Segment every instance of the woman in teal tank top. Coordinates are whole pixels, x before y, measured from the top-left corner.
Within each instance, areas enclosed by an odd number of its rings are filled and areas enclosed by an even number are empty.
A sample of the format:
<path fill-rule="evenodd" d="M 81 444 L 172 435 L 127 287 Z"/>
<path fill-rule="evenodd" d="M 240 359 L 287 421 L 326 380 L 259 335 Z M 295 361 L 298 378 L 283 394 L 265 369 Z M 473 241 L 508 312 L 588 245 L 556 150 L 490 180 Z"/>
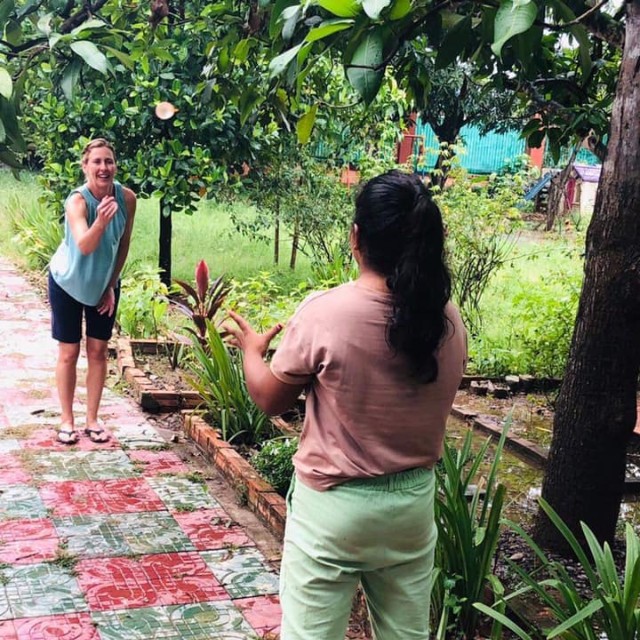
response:
<path fill-rule="evenodd" d="M 51 260 L 49 271 L 49 298 L 52 310 L 52 335 L 59 343 L 56 380 L 61 408 L 61 414 L 58 438 L 62 443 L 73 444 L 78 441 L 73 408 L 77 374 L 77 364 L 82 336 L 82 320 L 84 315 L 86 329 L 87 373 L 86 381 L 87 395 L 85 433 L 93 442 L 106 442 L 109 438 L 97 416 L 107 371 L 107 345 L 112 333 L 119 296 L 119 277 L 127 257 L 136 208 L 136 198 L 134 192 L 115 181 L 116 159 L 114 147 L 104 138 L 96 138 L 86 146 L 82 154 L 82 167 L 86 180 L 85 184 L 71 192 L 65 203 L 65 232 L 64 239 Z"/>

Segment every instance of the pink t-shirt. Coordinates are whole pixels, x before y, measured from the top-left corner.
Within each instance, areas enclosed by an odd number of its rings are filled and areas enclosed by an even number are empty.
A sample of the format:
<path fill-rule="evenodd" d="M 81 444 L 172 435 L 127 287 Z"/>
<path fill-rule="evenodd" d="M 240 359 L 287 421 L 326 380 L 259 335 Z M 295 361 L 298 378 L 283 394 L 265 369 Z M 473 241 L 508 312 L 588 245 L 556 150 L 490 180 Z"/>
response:
<path fill-rule="evenodd" d="M 418 384 L 408 376 L 408 364 L 403 356 L 394 354 L 386 343 L 386 323 L 391 311 L 391 295 L 350 283 L 327 291 L 311 295 L 301 304 L 287 325 L 282 341 L 271 362 L 271 372 L 283 383 L 307 386 L 306 414 L 298 452 L 294 458 L 297 475 L 305 484 L 319 491 L 351 479 L 372 477 L 415 468 L 431 468 L 440 457 L 447 418 L 463 373 L 466 359 L 466 333 L 458 311 L 452 303 L 448 305 L 449 330 L 437 355 L 439 370 L 437 380 L 429 384 Z"/>

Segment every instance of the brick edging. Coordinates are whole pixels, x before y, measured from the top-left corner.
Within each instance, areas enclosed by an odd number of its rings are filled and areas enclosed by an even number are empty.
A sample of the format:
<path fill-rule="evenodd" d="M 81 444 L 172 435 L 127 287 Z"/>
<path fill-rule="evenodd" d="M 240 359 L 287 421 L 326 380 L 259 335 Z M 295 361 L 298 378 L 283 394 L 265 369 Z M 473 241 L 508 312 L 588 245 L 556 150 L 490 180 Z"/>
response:
<path fill-rule="evenodd" d="M 247 506 L 264 522 L 267 527 L 279 540 L 283 539 L 286 516 L 286 502 L 230 444 L 219 437 L 216 431 L 197 414 L 190 411 L 183 411 L 185 434 L 197 444 L 207 458 L 230 483 L 242 501 L 246 501 Z"/>
<path fill-rule="evenodd" d="M 143 409 L 152 412 L 158 412 L 175 411 L 181 409 L 196 408 L 202 401 L 198 393 L 194 391 L 172 391 L 156 387 L 150 379 L 136 365 L 133 350 L 132 343 L 141 344 L 143 352 L 149 353 L 151 348 L 155 347 L 157 353 L 157 345 L 162 343 L 152 340 L 134 340 L 124 337 L 119 337 L 116 341 L 116 356 L 119 375 L 125 379 L 131 386 L 136 400 Z"/>

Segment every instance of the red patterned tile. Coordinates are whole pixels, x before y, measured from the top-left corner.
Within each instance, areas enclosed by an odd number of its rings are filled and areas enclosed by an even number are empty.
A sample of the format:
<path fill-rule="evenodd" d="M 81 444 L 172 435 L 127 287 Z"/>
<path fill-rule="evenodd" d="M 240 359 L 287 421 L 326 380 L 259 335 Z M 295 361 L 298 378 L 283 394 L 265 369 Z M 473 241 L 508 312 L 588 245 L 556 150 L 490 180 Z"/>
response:
<path fill-rule="evenodd" d="M 143 556 L 139 560 L 121 557 L 84 560 L 76 565 L 77 580 L 92 611 L 99 611 L 162 605 L 175 605 L 209 601 L 229 598 L 228 594 L 218 582 L 198 553 L 171 553 Z"/>
<path fill-rule="evenodd" d="M 55 516 L 80 515 L 86 515 L 104 513 L 125 513 L 147 511 L 158 511 L 164 509 L 164 505 L 149 485 L 142 479 L 125 479 L 123 480 L 86 481 L 76 481 L 56 482 L 45 484 L 41 487 L 40 493 L 42 500 L 46 507 L 52 509 Z"/>
<path fill-rule="evenodd" d="M 212 509 L 185 513 L 173 513 L 174 518 L 193 543 L 197 550 L 209 550 L 218 549 L 230 546 L 240 547 L 247 546 L 254 546 L 254 541 L 248 537 L 242 528 L 234 524 L 222 509 Z"/>
<path fill-rule="evenodd" d="M 23 519 L 0 522 L 0 563 L 15 564 L 28 564 L 54 560 L 59 546 L 59 539 L 53 523 L 47 519 L 42 518 L 38 519 Z"/>
<path fill-rule="evenodd" d="M 13 621 L 0 621 L 0 640 L 18 640 Z"/>
<path fill-rule="evenodd" d="M 234 604 L 241 610 L 244 616 L 252 627 L 261 634 L 270 633 L 279 634 L 282 614 L 278 596 L 274 595 L 253 597 L 234 600 Z"/>
<path fill-rule="evenodd" d="M 70 446 L 58 441 L 56 429 L 50 428 L 43 428 L 32 433 L 29 438 L 22 441 L 21 446 L 26 449 L 48 449 L 62 451 L 66 451 L 70 450 Z M 80 427 L 79 431 L 80 437 L 77 444 L 72 446 L 72 450 L 86 450 L 109 449 L 120 448 L 119 444 L 112 434 L 110 440 L 104 443 L 94 443 L 89 438 L 84 436 Z"/>
<path fill-rule="evenodd" d="M 151 476 L 161 474 L 171 474 L 188 473 L 190 468 L 175 454 L 171 452 L 162 452 L 152 451 L 136 450 L 128 452 L 130 459 L 134 462 L 140 463 L 140 468 L 143 474 L 147 476 Z"/>
<path fill-rule="evenodd" d="M 15 619 L 14 623 L 17 633 L 16 640 L 101 640 L 89 613 L 79 613 L 32 618 Z M 4 640 L 4 636 L 0 636 Z"/>
<path fill-rule="evenodd" d="M 24 469 L 20 460 L 15 454 L 8 453 L 0 454 L 0 485 L 17 484 L 28 484 L 31 480 L 30 474 Z"/>
<path fill-rule="evenodd" d="M 44 517 L 37 519 L 20 519 L 0 521 L 0 542 L 6 541 L 27 540 L 35 540 L 56 537 L 56 530 L 52 522 Z"/>

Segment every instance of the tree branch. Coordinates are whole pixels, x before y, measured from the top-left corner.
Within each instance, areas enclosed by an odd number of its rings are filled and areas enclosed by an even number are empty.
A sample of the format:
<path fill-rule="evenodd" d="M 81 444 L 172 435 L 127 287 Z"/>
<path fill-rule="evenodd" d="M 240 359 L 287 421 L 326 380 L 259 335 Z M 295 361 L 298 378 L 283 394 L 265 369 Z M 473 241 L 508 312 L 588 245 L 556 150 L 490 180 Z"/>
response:
<path fill-rule="evenodd" d="M 108 0 L 98 0 L 92 5 L 88 2 L 85 3 L 82 8 L 68 18 L 61 26 L 59 30 L 60 33 L 64 34 L 68 33 L 84 22 L 90 17 L 95 14 L 106 4 Z"/>

